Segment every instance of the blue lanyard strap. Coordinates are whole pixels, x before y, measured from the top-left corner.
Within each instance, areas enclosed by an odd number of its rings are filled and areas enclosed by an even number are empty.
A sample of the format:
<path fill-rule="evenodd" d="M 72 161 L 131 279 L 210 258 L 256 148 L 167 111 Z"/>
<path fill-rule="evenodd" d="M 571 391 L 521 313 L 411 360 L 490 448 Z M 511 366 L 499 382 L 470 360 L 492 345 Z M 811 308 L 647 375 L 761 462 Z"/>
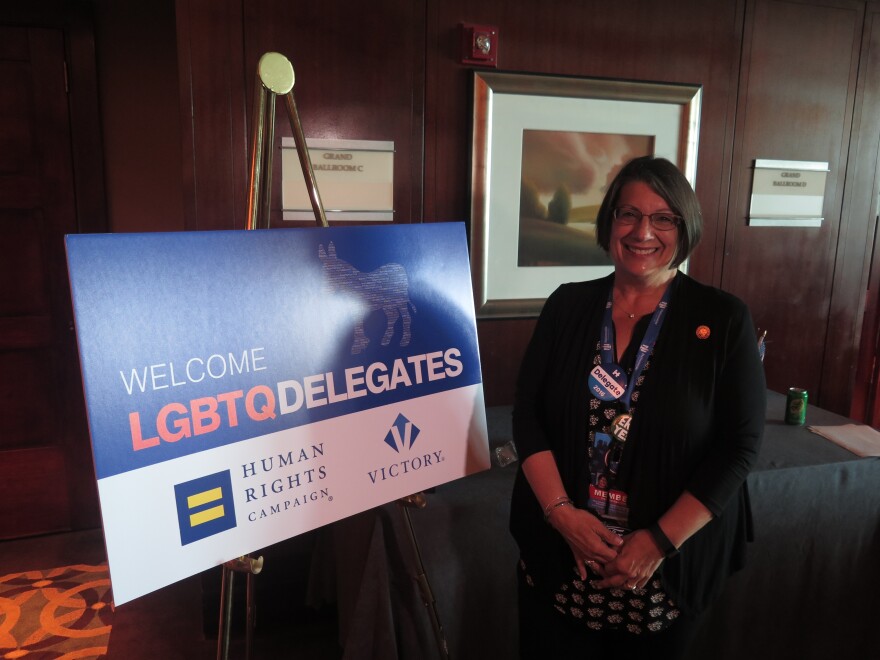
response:
<path fill-rule="evenodd" d="M 639 347 L 632 373 L 629 377 L 625 391 L 619 400 L 626 412 L 630 409 L 631 400 L 637 379 L 642 372 L 658 337 L 668 307 L 671 289 L 671 281 L 655 309 L 643 339 Z M 615 340 L 612 316 L 613 306 L 613 283 L 608 296 L 602 324 L 600 347 L 601 360 L 603 365 L 613 365 L 617 362 L 614 350 Z"/>

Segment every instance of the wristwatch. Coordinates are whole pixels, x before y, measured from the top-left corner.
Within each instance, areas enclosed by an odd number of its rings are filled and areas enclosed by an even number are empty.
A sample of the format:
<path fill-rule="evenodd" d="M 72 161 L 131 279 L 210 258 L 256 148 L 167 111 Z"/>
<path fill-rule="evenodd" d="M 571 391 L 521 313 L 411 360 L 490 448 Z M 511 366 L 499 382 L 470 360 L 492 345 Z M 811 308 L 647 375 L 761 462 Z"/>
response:
<path fill-rule="evenodd" d="M 649 532 L 652 536 L 658 547 L 667 559 L 675 556 L 680 552 L 673 544 L 660 527 L 658 523 L 655 522 L 647 528 Z"/>

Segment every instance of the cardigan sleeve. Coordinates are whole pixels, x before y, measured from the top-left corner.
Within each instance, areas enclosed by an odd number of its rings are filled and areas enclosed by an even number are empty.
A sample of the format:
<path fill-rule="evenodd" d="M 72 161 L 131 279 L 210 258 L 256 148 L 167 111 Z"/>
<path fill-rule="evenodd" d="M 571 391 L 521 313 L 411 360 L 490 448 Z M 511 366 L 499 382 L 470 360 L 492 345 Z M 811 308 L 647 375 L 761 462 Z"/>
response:
<path fill-rule="evenodd" d="M 757 340 L 751 316 L 745 304 L 737 300 L 730 316 L 726 343 L 716 379 L 716 388 L 714 402 L 714 438 L 711 444 L 712 449 L 697 467 L 687 485 L 687 490 L 703 503 L 716 517 L 721 515 L 727 504 L 738 491 L 756 462 L 762 439 L 766 409 L 766 386 L 763 366 L 758 353 Z"/>
<path fill-rule="evenodd" d="M 552 448 L 541 420 L 540 410 L 546 376 L 549 367 L 557 330 L 559 312 L 562 308 L 563 287 L 556 289 L 546 301 L 539 316 L 533 333 L 521 363 L 516 386 L 512 425 L 513 436 L 521 464 L 531 455 Z"/>

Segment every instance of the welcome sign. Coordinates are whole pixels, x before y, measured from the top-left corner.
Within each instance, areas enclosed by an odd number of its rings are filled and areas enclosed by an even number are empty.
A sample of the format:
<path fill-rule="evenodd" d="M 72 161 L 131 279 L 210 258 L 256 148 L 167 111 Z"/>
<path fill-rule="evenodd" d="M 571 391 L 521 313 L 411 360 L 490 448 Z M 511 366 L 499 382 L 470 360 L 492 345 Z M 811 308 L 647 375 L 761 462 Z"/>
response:
<path fill-rule="evenodd" d="M 91 437 L 115 602 L 121 604 L 213 566 L 331 522 L 489 467 L 487 433 L 465 229 L 460 222 L 366 227 L 67 236 L 67 253 Z"/>

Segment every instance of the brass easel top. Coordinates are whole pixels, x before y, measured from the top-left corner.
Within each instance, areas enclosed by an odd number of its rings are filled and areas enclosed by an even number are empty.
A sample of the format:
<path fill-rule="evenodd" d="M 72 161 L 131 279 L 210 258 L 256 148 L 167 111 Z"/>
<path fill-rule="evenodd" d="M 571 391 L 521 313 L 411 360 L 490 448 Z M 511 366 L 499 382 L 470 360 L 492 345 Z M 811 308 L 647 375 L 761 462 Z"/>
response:
<path fill-rule="evenodd" d="M 257 71 L 252 122 L 253 128 L 251 150 L 247 216 L 245 225 L 247 229 L 255 229 L 262 225 L 268 228 L 270 224 L 270 214 L 274 145 L 275 103 L 276 95 L 284 96 L 301 167 L 317 224 L 324 227 L 328 225 L 310 160 L 306 143 L 292 91 L 295 80 L 294 70 L 288 58 L 278 52 L 267 52 L 259 60 Z"/>
<path fill-rule="evenodd" d="M 258 74 L 262 83 L 268 90 L 277 95 L 285 95 L 292 90 L 295 82 L 295 75 L 291 62 L 283 55 L 276 52 L 267 52 L 260 59 L 258 65 Z"/>

